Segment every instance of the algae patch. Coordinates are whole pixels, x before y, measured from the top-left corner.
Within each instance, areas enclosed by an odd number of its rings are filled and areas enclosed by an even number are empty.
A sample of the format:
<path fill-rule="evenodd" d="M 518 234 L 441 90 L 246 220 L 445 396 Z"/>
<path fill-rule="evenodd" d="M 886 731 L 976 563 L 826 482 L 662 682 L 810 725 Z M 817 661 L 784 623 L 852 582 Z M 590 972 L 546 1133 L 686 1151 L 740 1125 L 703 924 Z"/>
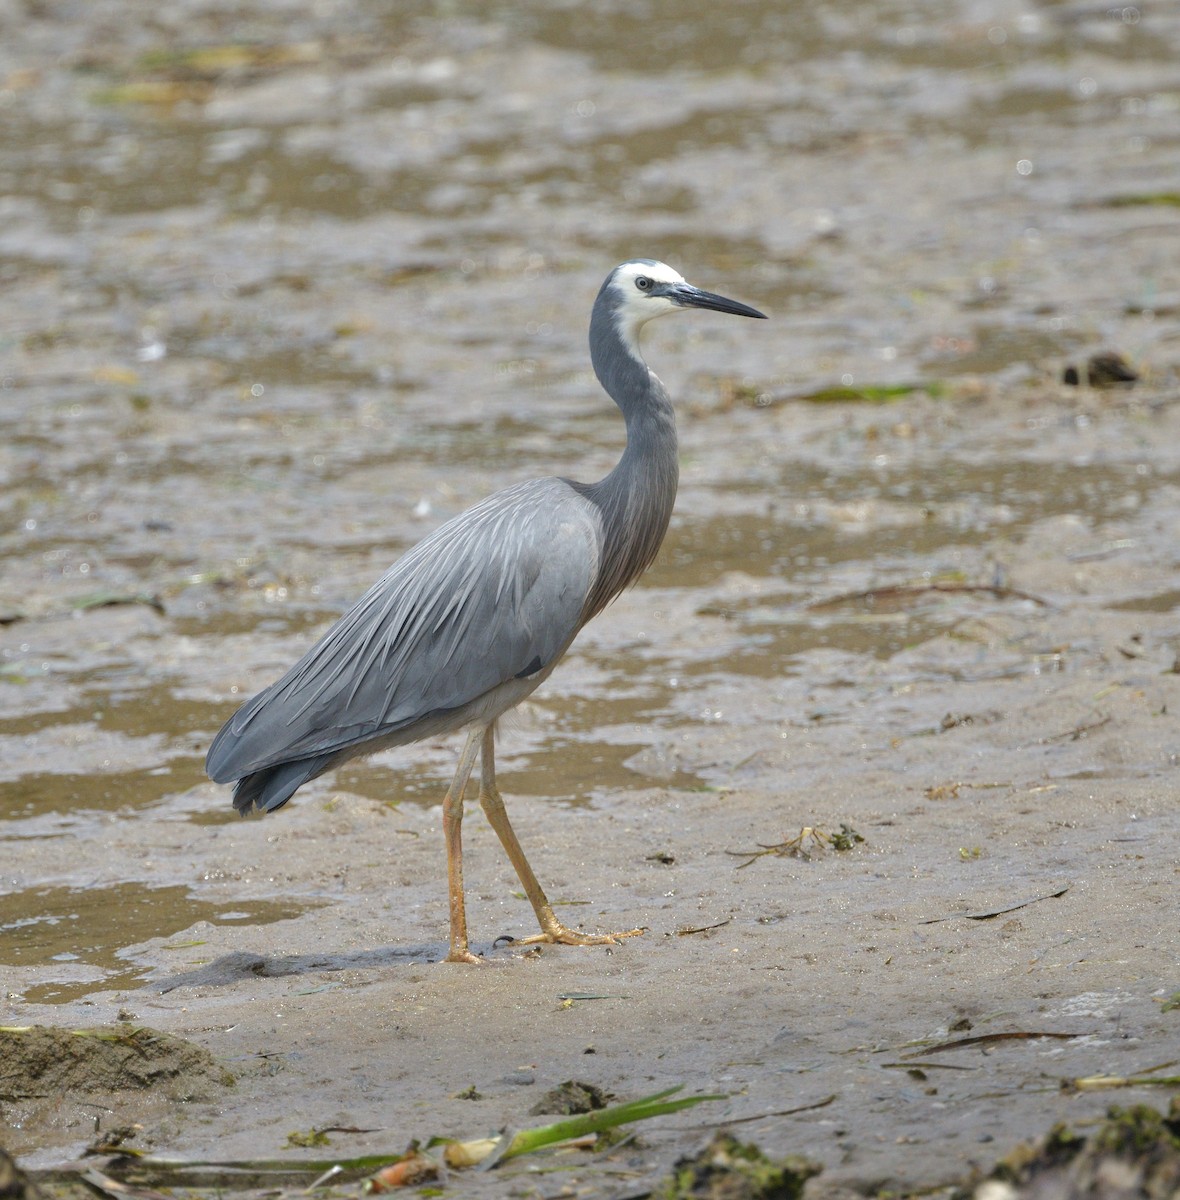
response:
<path fill-rule="evenodd" d="M 708 1200 L 798 1200 L 808 1179 L 820 1173 L 823 1167 L 801 1156 L 793 1155 L 781 1160 L 770 1159 L 755 1144 L 743 1144 L 726 1132 L 719 1132 L 698 1155 L 678 1160 L 669 1178 L 653 1194 L 656 1200 L 688 1200 L 693 1197 Z"/>
<path fill-rule="evenodd" d="M 1147 1105 L 1109 1109 L 1106 1120 L 1089 1136 L 1079 1135 L 1061 1123 L 1034 1144 L 1023 1143 L 997 1164 L 989 1176 L 972 1192 L 973 1200 L 1017 1200 L 1021 1197 L 1127 1197 L 1162 1198 L 1180 1195 L 1180 1103 L 1173 1101 L 1167 1116 Z"/>

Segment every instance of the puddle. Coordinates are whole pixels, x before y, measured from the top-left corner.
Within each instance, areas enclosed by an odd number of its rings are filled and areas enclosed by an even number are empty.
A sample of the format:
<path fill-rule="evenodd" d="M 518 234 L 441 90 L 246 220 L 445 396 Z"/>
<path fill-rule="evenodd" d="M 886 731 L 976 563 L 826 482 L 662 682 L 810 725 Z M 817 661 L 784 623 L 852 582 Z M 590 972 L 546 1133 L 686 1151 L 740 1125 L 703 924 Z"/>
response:
<path fill-rule="evenodd" d="M 19 736 L 86 723 L 103 730 L 133 738 L 159 734 L 162 724 L 177 734 L 208 727 L 220 706 L 176 699 L 166 688 L 153 689 L 123 688 L 130 681 L 108 675 L 108 687 L 83 692 L 82 701 L 77 707 L 61 711 L 31 713 L 17 717 L 0 717 L 0 736 Z M 91 681 L 102 676 L 90 675 Z"/>
<path fill-rule="evenodd" d="M 1180 607 L 1180 590 L 1169 590 L 1164 592 L 1149 596 L 1133 598 L 1113 603 L 1109 607 L 1116 611 L 1131 612 L 1160 613 L 1171 613 Z"/>
<path fill-rule="evenodd" d="M 171 937 L 200 921 L 264 925 L 294 918 L 315 904 L 290 901 L 250 900 L 216 903 L 194 899 L 184 886 L 154 887 L 128 884 L 101 888 L 45 887 L 0 896 L 0 962 L 12 966 L 38 966 L 41 979 L 60 969 L 61 977 L 25 988 L 21 995 L 28 1003 L 62 1004 L 101 990 L 135 988 L 149 973 L 127 961 L 126 949 L 149 939 Z"/>
<path fill-rule="evenodd" d="M 498 772 L 504 792 L 563 800 L 575 804 L 590 803 L 598 796 L 655 785 L 676 790 L 700 790 L 706 787 L 704 780 L 693 772 L 673 766 L 658 767 L 640 753 L 649 745 L 649 739 L 616 743 L 550 741 L 528 766 Z M 646 731 L 648 739 L 657 731 L 653 728 Z M 555 785 L 560 791 L 554 796 Z"/>
<path fill-rule="evenodd" d="M 725 668 L 747 673 L 783 677 L 797 673 L 810 650 L 827 649 L 884 661 L 942 635 L 975 641 L 982 622 L 1009 611 L 1026 616 L 1037 612 L 1037 602 L 1018 593 L 993 595 L 984 587 L 974 590 L 968 585 L 946 585 L 945 590 L 918 582 L 893 589 L 881 584 L 875 592 L 854 593 L 846 598 L 800 604 L 795 600 L 771 596 L 725 601 L 702 608 L 701 615 L 719 615 L 735 628 L 737 647 L 724 653 Z M 696 663 L 684 668 L 685 675 L 716 669 L 716 664 Z"/>
<path fill-rule="evenodd" d="M 657 785 L 677 789 L 704 788 L 704 781 L 688 769 L 652 767 L 647 757 L 636 757 L 681 721 L 669 704 L 669 691 L 638 673 L 633 677 L 612 673 L 606 682 L 583 694 L 547 694 L 535 703 L 540 717 L 514 721 L 511 716 L 500 735 L 497 756 L 497 778 L 504 796 L 533 796 L 560 807 L 592 804 L 596 797 L 614 790 Z M 384 754 L 381 762 L 355 760 L 335 771 L 336 786 L 382 802 L 419 804 L 429 808 L 440 804 L 452 776 L 461 742 L 455 738 L 430 746 L 428 763 L 422 749 L 407 747 Z M 414 765 L 400 766 L 397 761 L 412 756 L 418 760 Z"/>
<path fill-rule="evenodd" d="M 751 570 L 793 582 L 824 582 L 836 564 L 861 563 L 919 576 L 932 559 L 937 570 L 965 547 L 982 545 L 1000 535 L 1017 539 L 1038 522 L 1055 516 L 1082 513 L 1095 524 L 1134 512 L 1167 480 L 1145 479 L 1135 464 L 1062 466 L 1032 462 L 982 465 L 953 461 L 933 469 L 920 464 L 798 479 L 786 472 L 781 490 L 773 491 L 774 509 L 760 514 L 719 513 L 713 516 L 687 516 L 674 521 L 659 559 L 644 581 L 660 587 L 691 587 L 713 582 L 725 572 Z"/>
<path fill-rule="evenodd" d="M 131 671 L 104 669 L 51 676 L 51 698 L 73 700 L 69 707 L 30 712 L 0 719 L 1 770 L 9 778 L 0 778 L 0 829 L 14 837 L 77 834 L 76 826 L 101 813 L 131 814 L 153 808 L 205 780 L 198 751 L 208 730 L 215 729 L 228 706 L 176 698 L 170 685 L 143 689 Z"/>
<path fill-rule="evenodd" d="M 204 781 L 203 772 L 196 762 L 174 763 L 167 767 L 148 771 L 104 772 L 24 775 L 18 780 L 0 784 L 0 809 L 4 821 L 20 821 L 49 814 L 71 817 L 101 811 L 117 812 L 158 804 L 163 797 L 186 789 Z M 54 827 L 54 832 L 63 835 L 71 832 L 67 825 Z"/>
<path fill-rule="evenodd" d="M 555 808 L 590 804 L 599 796 L 625 789 L 655 785 L 682 790 L 703 789 L 705 782 L 692 772 L 673 768 L 657 773 L 641 770 L 629 764 L 650 741 L 607 743 L 600 741 L 574 741 L 552 736 L 533 754 L 515 754 L 505 762 L 497 761 L 497 781 L 510 809 L 513 796 L 535 796 L 553 804 Z M 437 774 L 367 762 L 351 763 L 335 771 L 335 787 L 384 803 L 420 805 L 428 808 L 439 806 L 453 773 L 458 744 L 448 767 L 441 763 Z M 670 726 L 666 723 L 647 729 L 649 739 Z M 473 801 L 477 790 L 469 789 L 469 800 Z"/>

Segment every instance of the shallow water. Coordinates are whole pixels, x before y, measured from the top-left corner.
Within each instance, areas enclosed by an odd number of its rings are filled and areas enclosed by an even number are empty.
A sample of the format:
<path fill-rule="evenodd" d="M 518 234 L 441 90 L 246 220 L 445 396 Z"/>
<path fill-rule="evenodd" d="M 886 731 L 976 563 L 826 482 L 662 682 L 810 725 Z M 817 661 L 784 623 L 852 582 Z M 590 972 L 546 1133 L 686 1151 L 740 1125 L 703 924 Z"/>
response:
<path fill-rule="evenodd" d="M 233 814 L 201 771 L 208 740 L 240 701 L 276 676 L 402 549 L 493 488 L 541 473 L 600 476 L 619 454 L 622 426 L 590 374 L 584 345 L 587 309 L 606 270 L 623 257 L 663 257 L 696 282 L 769 311 L 766 325 L 700 315 L 651 330 L 647 351 L 682 408 L 682 490 L 662 557 L 634 594 L 595 624 L 503 738 L 504 793 L 551 800 L 556 813 L 603 805 L 629 789 L 663 788 L 683 809 L 740 781 L 813 780 L 844 770 L 849 796 L 867 790 L 838 752 L 874 753 L 941 728 L 920 686 L 1058 677 L 1078 684 L 1142 653 L 1161 670 L 1177 635 L 1173 544 L 1180 521 L 1180 440 L 1169 435 L 1176 384 L 1175 178 L 1180 159 L 1180 20 L 1172 9 L 1017 3 L 773 5 L 681 3 L 237 6 L 232 17 L 195 1 L 154 9 L 108 0 L 83 6 L 0 7 L 0 278 L 5 316 L 0 333 L 0 963 L 15 970 L 11 1003 L 62 1003 L 132 985 L 153 957 L 143 947 L 204 921 L 265 925 L 345 894 L 308 859 L 229 880 L 209 868 Z M 452 769 L 454 746 L 429 743 L 351 766 L 307 789 L 299 804 L 363 796 L 419 831 Z M 1170 769 L 1171 737 L 1152 730 L 1093 762 L 1072 745 L 986 747 L 997 779 L 1043 768 L 1059 778 L 1153 777 Z M 1060 385 L 1062 367 L 1103 349 L 1121 351 L 1144 376 L 1137 389 L 1100 393 Z M 1146 642 L 1111 641 L 1110 613 L 1145 618 Z M 909 594 L 891 604 L 861 594 L 938 582 L 980 589 Z M 118 834 L 120 859 L 94 862 L 91 847 Z M 843 743 L 806 740 L 829 724 L 856 732 Z M 986 696 L 972 736 L 988 739 Z"/>
<path fill-rule="evenodd" d="M 63 978 L 27 989 L 23 997 L 32 1004 L 61 1003 L 82 998 L 100 988 L 135 987 L 147 972 L 122 958 L 119 951 L 137 942 L 189 929 L 199 921 L 239 922 L 260 925 L 295 917 L 308 906 L 289 902 L 256 902 L 243 905 L 215 904 L 195 900 L 184 885 L 148 888 L 137 884 L 111 887 L 44 887 L 11 894 L 0 901 L 0 930 L 10 966 L 58 964 Z M 197 940 L 183 940 L 175 947 L 186 951 L 201 943 Z"/>

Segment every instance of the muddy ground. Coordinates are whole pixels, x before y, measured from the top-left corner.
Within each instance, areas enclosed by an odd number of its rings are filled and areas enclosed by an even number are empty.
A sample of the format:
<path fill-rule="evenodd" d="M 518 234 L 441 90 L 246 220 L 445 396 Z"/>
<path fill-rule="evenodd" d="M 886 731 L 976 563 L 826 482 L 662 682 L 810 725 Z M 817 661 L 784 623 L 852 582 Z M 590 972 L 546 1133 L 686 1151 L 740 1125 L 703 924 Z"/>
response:
<path fill-rule="evenodd" d="M 142 1024 L 189 1040 L 237 1078 L 215 1094 L 8 1090 L 0 1101 L 4 1146 L 34 1168 L 70 1161 L 104 1127 L 139 1122 L 138 1145 L 190 1159 L 298 1158 L 288 1133 L 338 1127 L 315 1157 L 399 1151 L 410 1138 L 520 1128 L 541 1091 L 573 1077 L 629 1099 L 675 1085 L 727 1097 L 645 1126 L 631 1147 L 537 1174 L 525 1161 L 461 1184 L 474 1195 L 635 1195 L 727 1124 L 774 1155 L 801 1151 L 824 1165 L 809 1196 L 912 1190 L 962 1181 L 1023 1137 L 1167 1090 L 1063 1088 L 1079 1076 L 1141 1077 L 1180 1057 L 1177 760 L 1180 750 L 1180 397 L 1176 275 L 1180 23 L 1171 9 L 1004 4 L 951 6 L 473 5 L 158 6 L 0 4 L 0 304 L 0 543 L 0 962 L 5 1026 Z M 458 747 L 427 742 L 318 779 L 275 817 L 239 822 L 200 768 L 210 737 L 240 701 L 276 676 L 394 557 L 439 522 L 502 484 L 550 472 L 597 478 L 619 454 L 622 423 L 591 377 L 584 348 L 588 304 L 613 263 L 639 254 L 666 259 L 697 283 L 764 308 L 765 325 L 698 313 L 651 329 L 646 350 L 681 409 L 682 488 L 668 542 L 650 575 L 584 631 L 564 664 L 500 736 L 501 782 L 522 841 L 564 920 L 590 930 L 647 929 L 620 946 L 523 952 L 495 939 L 534 931 L 517 882 L 478 811 L 466 823 L 469 914 L 481 968 L 443 964 L 447 910 L 439 802 Z M 800 856 L 740 854 L 846 824 L 865 840 Z M 1118 350 L 1141 378 L 1107 390 L 1084 386 L 1086 359 Z M 1031 1032 L 961 1045 L 913 1058 L 937 1041 Z"/>

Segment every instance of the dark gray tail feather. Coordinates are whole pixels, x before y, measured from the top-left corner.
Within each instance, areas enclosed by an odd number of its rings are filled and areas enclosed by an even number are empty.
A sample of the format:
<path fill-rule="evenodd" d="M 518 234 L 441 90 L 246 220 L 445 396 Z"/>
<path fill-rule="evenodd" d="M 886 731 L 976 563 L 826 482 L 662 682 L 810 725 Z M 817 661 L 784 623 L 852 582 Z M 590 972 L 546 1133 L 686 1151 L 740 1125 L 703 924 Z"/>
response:
<path fill-rule="evenodd" d="M 234 789 L 233 807 L 243 815 L 253 810 L 271 812 L 283 806 L 302 785 L 330 768 L 339 758 L 335 755 L 322 755 L 279 764 L 247 775 L 238 780 Z"/>

